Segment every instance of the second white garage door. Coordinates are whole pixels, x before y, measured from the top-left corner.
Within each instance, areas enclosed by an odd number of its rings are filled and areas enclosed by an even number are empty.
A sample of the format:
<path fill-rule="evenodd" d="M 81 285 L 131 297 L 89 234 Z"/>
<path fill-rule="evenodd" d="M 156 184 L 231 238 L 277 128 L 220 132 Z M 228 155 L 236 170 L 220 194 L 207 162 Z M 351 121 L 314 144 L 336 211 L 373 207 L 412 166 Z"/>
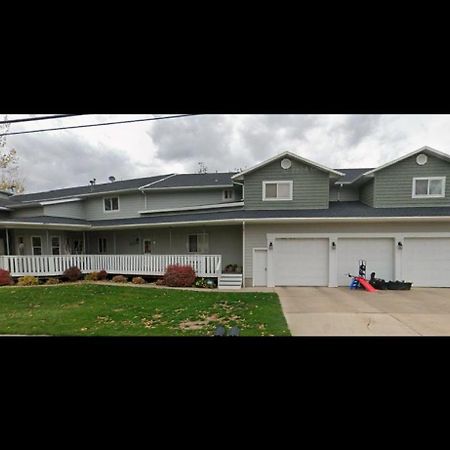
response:
<path fill-rule="evenodd" d="M 371 272 L 375 272 L 377 278 L 381 278 L 389 281 L 394 279 L 394 239 L 390 238 L 339 238 L 337 243 L 338 261 L 338 286 L 348 286 L 351 280 L 347 274 L 358 275 L 358 263 L 360 259 L 367 261 L 366 278 L 370 278 Z"/>
<path fill-rule="evenodd" d="M 412 282 L 415 287 L 450 287 L 450 238 L 406 238 L 404 242 L 403 255 L 403 274 L 402 278 L 406 281 Z"/>
<path fill-rule="evenodd" d="M 281 238 L 274 241 L 273 257 L 274 277 L 275 286 L 328 286 L 328 281 L 329 263 L 328 259 L 329 251 L 329 239 L 317 239 Z"/>

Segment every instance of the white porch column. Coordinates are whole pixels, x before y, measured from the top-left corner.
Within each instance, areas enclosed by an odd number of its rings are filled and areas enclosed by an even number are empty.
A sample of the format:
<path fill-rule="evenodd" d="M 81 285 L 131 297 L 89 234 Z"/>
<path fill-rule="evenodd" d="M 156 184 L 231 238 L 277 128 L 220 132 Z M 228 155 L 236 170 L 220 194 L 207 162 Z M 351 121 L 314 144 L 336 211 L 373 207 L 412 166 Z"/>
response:
<path fill-rule="evenodd" d="M 6 254 L 9 255 L 10 255 L 10 251 L 9 238 L 9 232 L 8 228 L 5 229 L 6 235 Z"/>
<path fill-rule="evenodd" d="M 246 287 L 245 280 L 245 272 L 246 274 L 245 267 L 245 251 L 246 253 L 245 246 L 245 221 L 243 221 L 242 226 L 242 275 L 243 285 L 244 289 Z"/>

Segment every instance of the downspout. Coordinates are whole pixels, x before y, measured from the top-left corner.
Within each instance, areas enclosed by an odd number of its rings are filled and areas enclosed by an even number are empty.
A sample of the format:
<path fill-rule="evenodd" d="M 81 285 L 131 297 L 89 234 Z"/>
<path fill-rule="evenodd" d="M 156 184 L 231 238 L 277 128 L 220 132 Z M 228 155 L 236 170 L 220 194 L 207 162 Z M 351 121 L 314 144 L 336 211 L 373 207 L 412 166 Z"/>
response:
<path fill-rule="evenodd" d="M 46 254 L 48 255 L 50 254 L 49 249 L 49 233 L 47 228 L 46 233 Z"/>
<path fill-rule="evenodd" d="M 83 233 L 83 253 L 86 254 L 87 254 L 86 243 L 86 234 L 84 230 Z"/>
<path fill-rule="evenodd" d="M 242 224 L 242 230 L 243 236 L 242 240 L 243 244 L 242 251 L 242 269 L 243 285 L 244 289 L 245 287 L 245 219 Z"/>

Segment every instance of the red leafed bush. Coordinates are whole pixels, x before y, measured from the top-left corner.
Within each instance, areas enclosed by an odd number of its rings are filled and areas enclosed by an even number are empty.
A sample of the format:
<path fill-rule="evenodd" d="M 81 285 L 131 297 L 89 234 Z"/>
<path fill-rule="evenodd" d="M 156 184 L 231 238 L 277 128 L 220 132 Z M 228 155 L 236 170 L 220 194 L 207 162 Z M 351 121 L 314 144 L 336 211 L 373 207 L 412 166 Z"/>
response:
<path fill-rule="evenodd" d="M 101 271 L 97 273 L 97 276 L 98 280 L 105 280 L 107 279 L 107 275 L 108 275 L 106 271 L 105 270 L 101 270 Z"/>
<path fill-rule="evenodd" d="M 9 271 L 1 269 L 0 270 L 0 286 L 11 285 L 15 284 L 14 283 Z"/>
<path fill-rule="evenodd" d="M 191 287 L 194 283 L 196 279 L 196 274 L 191 266 L 169 265 L 166 270 L 164 277 L 164 285 L 172 287 Z"/>
<path fill-rule="evenodd" d="M 81 279 L 82 277 L 82 275 L 81 271 L 78 267 L 74 266 L 69 268 L 64 271 L 63 277 L 73 282 L 73 281 L 77 281 Z"/>

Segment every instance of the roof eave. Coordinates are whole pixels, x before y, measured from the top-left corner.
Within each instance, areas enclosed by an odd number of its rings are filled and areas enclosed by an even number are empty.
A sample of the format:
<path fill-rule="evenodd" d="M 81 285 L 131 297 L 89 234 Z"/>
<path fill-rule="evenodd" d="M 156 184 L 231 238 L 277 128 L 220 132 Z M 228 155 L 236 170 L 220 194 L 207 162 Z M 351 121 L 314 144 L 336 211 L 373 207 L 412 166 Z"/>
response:
<path fill-rule="evenodd" d="M 343 173 L 307 159 L 289 151 L 285 151 L 262 162 L 231 177 L 232 180 L 241 180 L 243 176 L 248 174 L 284 156 L 289 156 L 299 161 L 306 163 L 323 171 L 327 172 L 336 176 L 345 176 L 345 174 Z"/>

